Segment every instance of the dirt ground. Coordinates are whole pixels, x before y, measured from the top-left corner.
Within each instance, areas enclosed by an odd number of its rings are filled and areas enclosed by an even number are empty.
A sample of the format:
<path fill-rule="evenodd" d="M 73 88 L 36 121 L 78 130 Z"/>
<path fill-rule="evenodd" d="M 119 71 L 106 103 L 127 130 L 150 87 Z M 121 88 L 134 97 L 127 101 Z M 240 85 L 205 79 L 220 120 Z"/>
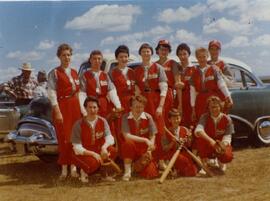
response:
<path fill-rule="evenodd" d="M 136 179 L 129 182 L 125 182 L 118 180 L 112 183 L 98 180 L 92 181 L 86 185 L 82 185 L 79 181 L 70 179 L 64 183 L 57 180 L 60 171 L 56 164 L 48 164 L 38 160 L 35 156 L 23 156 L 9 152 L 5 144 L 0 144 L 0 201 L 29 201 L 33 200 L 38 201 L 75 201 L 79 200 L 122 201 L 146 201 L 150 200 L 157 201 L 161 200 L 166 201 L 180 200 L 199 201 L 209 201 L 213 200 L 218 201 L 250 201 L 270 201 L 270 148 L 247 149 L 236 151 L 234 160 L 228 167 L 226 174 L 213 177 L 214 178 L 200 178 L 202 177 L 169 179 L 162 184 L 158 184 L 158 180 L 147 181 L 142 179 Z"/>

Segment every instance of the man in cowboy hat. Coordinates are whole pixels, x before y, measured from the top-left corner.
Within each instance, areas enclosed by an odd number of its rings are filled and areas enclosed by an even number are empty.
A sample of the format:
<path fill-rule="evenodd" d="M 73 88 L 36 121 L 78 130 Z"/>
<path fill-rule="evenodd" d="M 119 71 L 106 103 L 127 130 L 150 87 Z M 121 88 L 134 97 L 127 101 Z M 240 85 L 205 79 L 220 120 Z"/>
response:
<path fill-rule="evenodd" d="M 31 74 L 33 70 L 30 63 L 23 63 L 21 68 L 18 68 L 22 71 L 21 75 L 14 77 L 9 81 L 6 83 L 3 89 L 5 92 L 11 95 L 15 98 L 15 105 L 28 105 L 28 104 L 33 98 L 33 91 L 37 86 L 37 82 L 35 78 L 31 77 Z"/>

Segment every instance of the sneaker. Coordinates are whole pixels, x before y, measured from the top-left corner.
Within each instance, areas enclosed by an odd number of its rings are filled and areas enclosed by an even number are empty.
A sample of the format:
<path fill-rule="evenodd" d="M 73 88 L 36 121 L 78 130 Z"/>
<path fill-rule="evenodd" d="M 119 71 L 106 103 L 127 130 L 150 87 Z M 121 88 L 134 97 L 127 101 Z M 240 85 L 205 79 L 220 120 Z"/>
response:
<path fill-rule="evenodd" d="M 81 176 L 80 179 L 81 182 L 84 183 L 88 183 L 89 181 L 88 176 Z"/>
<path fill-rule="evenodd" d="M 125 174 L 122 176 L 122 180 L 125 181 L 130 181 L 131 175 L 129 174 Z"/>
<path fill-rule="evenodd" d="M 223 172 L 225 172 L 227 167 L 226 164 L 222 163 L 219 161 L 218 160 L 219 169 Z"/>
<path fill-rule="evenodd" d="M 107 177 L 103 177 L 102 180 L 102 181 L 106 181 L 111 182 L 116 181 L 114 177 L 110 176 L 105 176 Z"/>
<path fill-rule="evenodd" d="M 206 162 L 209 167 L 215 168 L 219 167 L 218 161 L 215 157 L 215 159 L 207 159 L 207 161 Z"/>
<path fill-rule="evenodd" d="M 201 169 L 198 173 L 199 176 L 205 176 L 207 174 L 204 169 Z"/>
<path fill-rule="evenodd" d="M 78 175 L 76 168 L 75 170 L 71 170 L 71 177 L 76 178 L 80 177 L 79 176 L 79 173 Z"/>

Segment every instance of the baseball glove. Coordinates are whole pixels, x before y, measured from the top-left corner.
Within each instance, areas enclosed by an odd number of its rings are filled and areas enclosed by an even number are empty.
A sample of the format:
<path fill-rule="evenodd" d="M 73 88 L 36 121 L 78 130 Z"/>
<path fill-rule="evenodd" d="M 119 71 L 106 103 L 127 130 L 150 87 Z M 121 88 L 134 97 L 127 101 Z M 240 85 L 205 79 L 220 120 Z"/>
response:
<path fill-rule="evenodd" d="M 140 172 L 151 162 L 152 158 L 151 152 L 147 152 L 143 154 L 140 158 L 135 161 L 134 160 L 133 166 L 133 170 L 136 172 Z"/>
<path fill-rule="evenodd" d="M 226 145 L 221 141 L 217 140 L 214 147 L 215 151 L 218 155 L 223 155 L 225 153 L 226 149 Z"/>

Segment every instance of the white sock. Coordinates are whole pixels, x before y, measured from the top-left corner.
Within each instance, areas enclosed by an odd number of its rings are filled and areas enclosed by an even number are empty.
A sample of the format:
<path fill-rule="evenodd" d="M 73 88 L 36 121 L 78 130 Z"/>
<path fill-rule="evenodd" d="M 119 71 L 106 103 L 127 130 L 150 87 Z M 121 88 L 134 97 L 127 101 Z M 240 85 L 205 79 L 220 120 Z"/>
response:
<path fill-rule="evenodd" d="M 71 172 L 76 172 L 77 171 L 77 167 L 74 165 L 72 165 L 70 166 Z"/>
<path fill-rule="evenodd" d="M 81 178 L 85 178 L 89 176 L 88 175 L 82 168 L 80 171 L 81 175 Z"/>
<path fill-rule="evenodd" d="M 124 175 L 129 175 L 130 177 L 131 173 L 131 164 L 130 163 L 128 164 L 124 164 L 124 168 L 125 172 Z"/>
<path fill-rule="evenodd" d="M 67 175 L 68 171 L 67 170 L 67 165 L 62 165 L 62 170 L 61 174 L 63 175 Z"/>

